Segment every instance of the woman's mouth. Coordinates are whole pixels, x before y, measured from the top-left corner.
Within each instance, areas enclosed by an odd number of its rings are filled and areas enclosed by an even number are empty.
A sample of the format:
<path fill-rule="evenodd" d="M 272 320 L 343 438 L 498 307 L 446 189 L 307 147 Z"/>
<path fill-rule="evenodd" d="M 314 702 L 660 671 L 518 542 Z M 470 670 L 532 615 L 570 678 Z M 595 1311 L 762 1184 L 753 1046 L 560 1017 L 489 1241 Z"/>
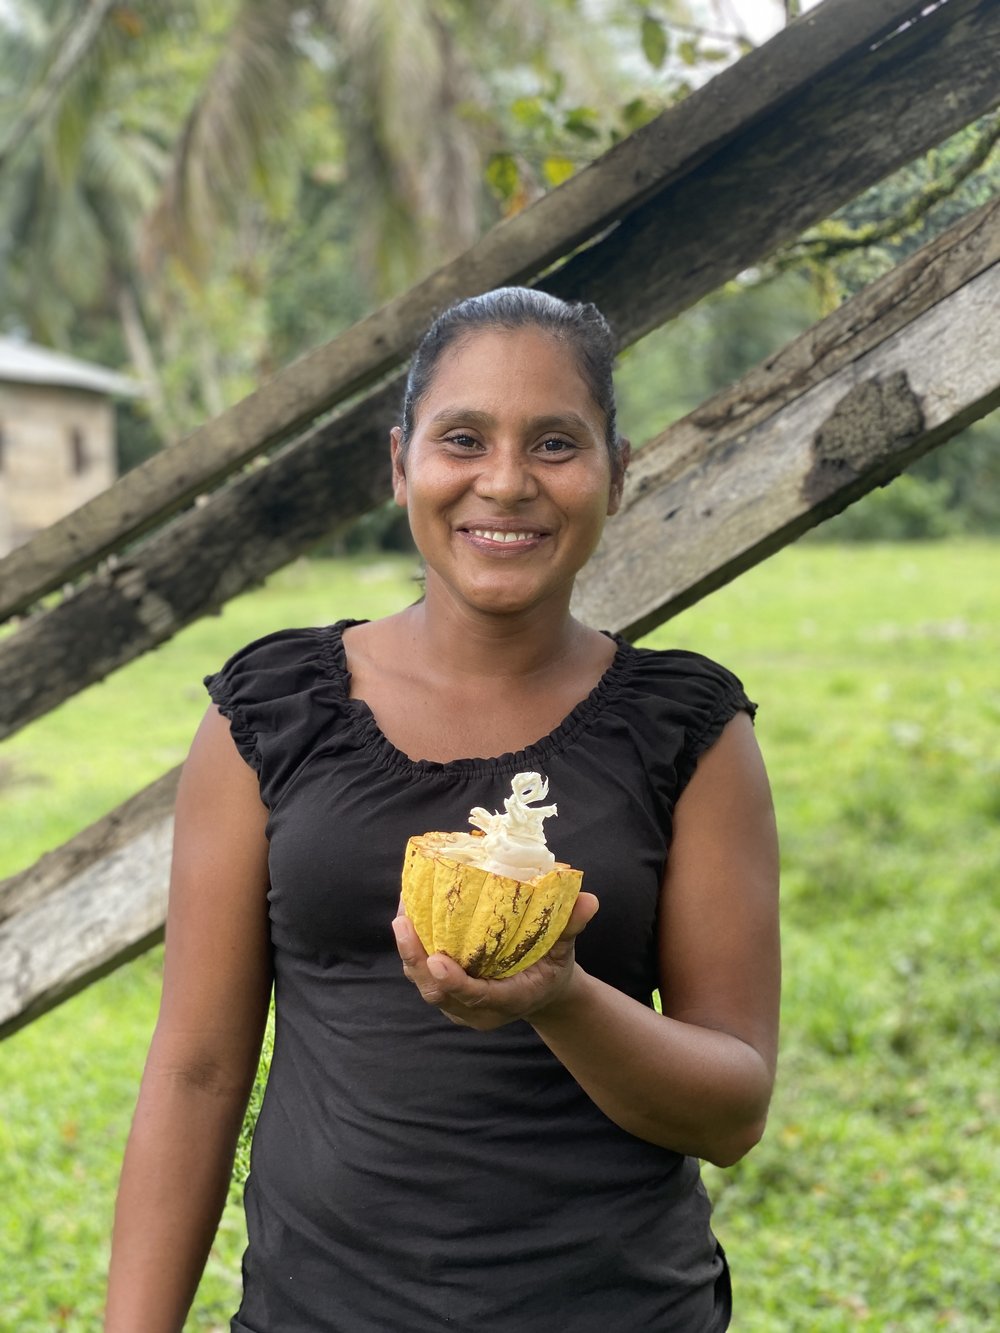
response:
<path fill-rule="evenodd" d="M 496 542 L 505 543 L 512 543 L 529 541 L 539 539 L 543 534 L 541 532 L 528 530 L 522 531 L 509 531 L 484 528 L 469 528 L 464 530 L 471 536 Z"/>
<path fill-rule="evenodd" d="M 470 546 L 484 553 L 512 555 L 534 549 L 549 535 L 547 531 L 535 528 L 523 527 L 495 527 L 484 523 L 459 527 L 458 532 Z"/>

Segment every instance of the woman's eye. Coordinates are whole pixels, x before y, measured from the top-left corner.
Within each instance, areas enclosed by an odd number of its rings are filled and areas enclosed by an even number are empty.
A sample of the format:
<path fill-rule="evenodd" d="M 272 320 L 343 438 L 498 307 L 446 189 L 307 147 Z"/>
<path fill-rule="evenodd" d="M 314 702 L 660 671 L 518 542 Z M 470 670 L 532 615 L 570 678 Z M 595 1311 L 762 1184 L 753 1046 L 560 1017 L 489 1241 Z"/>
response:
<path fill-rule="evenodd" d="M 467 449 L 476 447 L 479 442 L 473 435 L 459 434 L 446 437 L 447 443 L 455 445 L 462 449 Z"/>
<path fill-rule="evenodd" d="M 549 455 L 568 454 L 576 450 L 576 445 L 566 440 L 557 437 L 553 437 L 543 441 L 541 445 L 541 451 Z"/>

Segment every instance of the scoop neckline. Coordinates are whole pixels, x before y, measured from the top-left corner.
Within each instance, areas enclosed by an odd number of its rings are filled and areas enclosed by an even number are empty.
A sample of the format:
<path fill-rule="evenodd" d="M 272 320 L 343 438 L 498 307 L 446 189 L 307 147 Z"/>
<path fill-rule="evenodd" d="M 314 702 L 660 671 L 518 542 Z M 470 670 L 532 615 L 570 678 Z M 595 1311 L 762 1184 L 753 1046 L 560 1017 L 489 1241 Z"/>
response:
<path fill-rule="evenodd" d="M 323 654 L 326 671 L 353 723 L 359 740 L 366 750 L 388 767 L 414 776 L 434 773 L 464 775 L 514 774 L 521 771 L 536 771 L 555 755 L 569 747 L 600 713 L 608 701 L 617 695 L 629 677 L 634 655 L 633 645 L 617 633 L 600 631 L 616 645 L 614 657 L 589 693 L 546 735 L 522 749 L 491 757 L 461 757 L 446 761 L 414 759 L 398 748 L 382 731 L 368 702 L 350 696 L 351 673 L 348 667 L 342 632 L 357 625 L 368 624 L 369 620 L 343 619 L 326 627 L 323 640 Z"/>

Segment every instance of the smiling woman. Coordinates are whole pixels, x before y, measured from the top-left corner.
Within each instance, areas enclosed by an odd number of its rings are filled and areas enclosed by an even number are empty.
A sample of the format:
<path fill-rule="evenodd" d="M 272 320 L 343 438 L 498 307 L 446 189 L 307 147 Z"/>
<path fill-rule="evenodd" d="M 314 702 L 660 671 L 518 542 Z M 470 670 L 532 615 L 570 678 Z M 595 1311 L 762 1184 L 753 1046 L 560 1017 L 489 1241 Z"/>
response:
<path fill-rule="evenodd" d="M 393 477 L 396 501 L 408 508 L 414 539 L 426 562 L 428 582 L 436 584 L 433 596 L 447 597 L 459 615 L 458 606 L 549 615 L 552 597 L 562 601 L 599 540 L 605 518 L 618 507 L 628 447 L 616 440 L 613 451 L 606 446 L 607 414 L 598 403 L 571 350 L 547 330 L 535 327 L 468 332 L 439 353 L 432 378 L 410 413 L 410 429 L 395 428 L 392 439 Z"/>
<path fill-rule="evenodd" d="M 387 619 L 280 631 L 248 645 L 206 682 L 214 702 L 195 738 L 179 792 L 162 1007 L 122 1175 L 108 1302 L 108 1330 L 180 1330 L 216 1225 L 274 982 L 277 1036 L 245 1193 L 249 1239 L 236 1333 L 364 1333 L 458 1329 L 596 1332 L 643 1328 L 707 1333 L 729 1325 L 729 1268 L 712 1232 L 697 1157 L 729 1165 L 762 1134 L 775 1068 L 778 986 L 776 847 L 769 791 L 750 722 L 755 707 L 728 670 L 694 652 L 639 650 L 570 616 L 572 586 L 620 501 L 629 449 L 615 429 L 611 332 L 597 310 L 510 288 L 447 310 L 428 333 L 413 363 L 401 423 L 391 434 L 393 483 L 427 567 L 425 597 Z M 543 774 L 559 807 L 550 850 L 585 876 L 566 928 L 550 950 L 515 975 L 488 980 L 468 975 L 445 953 L 427 954 L 397 898 L 408 839 L 457 824 L 471 807 L 489 821 L 516 774 Z"/>

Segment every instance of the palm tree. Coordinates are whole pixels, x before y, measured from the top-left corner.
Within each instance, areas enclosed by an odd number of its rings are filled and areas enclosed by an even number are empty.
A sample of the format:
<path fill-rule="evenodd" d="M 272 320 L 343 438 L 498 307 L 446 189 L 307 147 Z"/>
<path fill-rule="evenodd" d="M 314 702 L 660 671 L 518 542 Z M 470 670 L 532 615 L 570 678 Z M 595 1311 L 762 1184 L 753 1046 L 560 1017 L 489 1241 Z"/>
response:
<path fill-rule="evenodd" d="M 110 18 L 112 6 L 104 0 L 90 0 L 77 25 L 68 24 L 63 5 L 28 5 L 23 2 L 6 6 L 0 53 L 0 77 L 8 105 L 20 108 L 0 133 L 0 287 L 7 310 L 17 311 L 21 324 L 38 341 L 64 346 L 77 311 L 105 308 L 116 312 L 131 358 L 148 387 L 150 404 L 161 432 L 169 435 L 156 368 L 140 300 L 135 241 L 141 221 L 155 201 L 167 157 L 160 136 L 134 116 L 125 116 L 111 90 L 111 75 L 121 72 L 123 52 L 134 36 Z"/>

